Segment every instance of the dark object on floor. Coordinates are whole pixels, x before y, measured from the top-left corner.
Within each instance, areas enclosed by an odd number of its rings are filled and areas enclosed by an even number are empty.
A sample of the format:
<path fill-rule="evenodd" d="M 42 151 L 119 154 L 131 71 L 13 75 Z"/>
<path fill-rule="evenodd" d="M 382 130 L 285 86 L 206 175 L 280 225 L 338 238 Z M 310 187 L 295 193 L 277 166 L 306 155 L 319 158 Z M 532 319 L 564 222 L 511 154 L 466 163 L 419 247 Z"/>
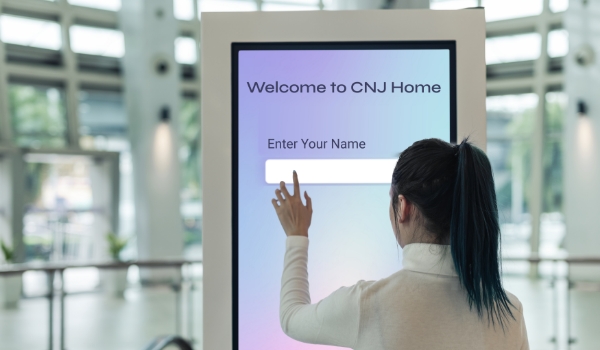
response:
<path fill-rule="evenodd" d="M 144 350 L 161 350 L 166 348 L 166 347 L 175 345 L 181 350 L 193 350 L 192 345 L 187 341 L 179 336 L 175 336 L 171 335 L 172 336 L 164 336 L 158 337 L 151 342 Z"/>

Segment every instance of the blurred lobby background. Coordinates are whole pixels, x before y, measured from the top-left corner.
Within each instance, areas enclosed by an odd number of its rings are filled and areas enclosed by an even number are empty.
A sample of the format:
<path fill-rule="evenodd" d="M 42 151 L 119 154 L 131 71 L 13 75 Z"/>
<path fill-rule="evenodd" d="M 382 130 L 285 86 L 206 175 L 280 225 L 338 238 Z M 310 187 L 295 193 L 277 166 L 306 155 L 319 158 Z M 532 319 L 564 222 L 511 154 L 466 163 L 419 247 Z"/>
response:
<path fill-rule="evenodd" d="M 172 33 L 149 37 L 133 7 L 141 0 L 0 0 L 0 235 L 3 243 L 2 268 L 8 268 L 10 263 L 28 263 L 32 268 L 20 275 L 0 275 L 0 349 L 144 349 L 156 336 L 180 335 L 201 350 L 202 341 L 202 309 L 202 223 L 200 47 L 200 13 L 208 11 L 282 11 L 378 9 L 412 7 L 419 1 L 337 0 L 157 0 L 166 7 L 159 15 L 171 22 Z M 600 349 L 600 262 L 591 259 L 568 262 L 565 257 L 600 257 L 600 233 L 597 223 L 600 189 L 597 165 L 600 154 L 595 134 L 599 131 L 600 71 L 593 49 L 600 50 L 600 5 L 597 0 L 448 0 L 430 0 L 430 9 L 448 10 L 482 6 L 487 10 L 487 151 L 494 169 L 502 232 L 504 286 L 523 301 L 531 349 Z M 135 72 L 144 45 L 170 46 L 176 66 L 160 68 L 177 72 L 164 86 L 149 87 L 157 91 L 172 89 L 178 108 L 161 110 L 160 121 L 143 119 L 142 93 L 134 87 L 144 85 L 144 76 Z M 164 198 L 174 207 L 160 230 L 154 226 L 156 206 L 143 195 L 152 188 L 152 170 L 147 167 L 146 156 L 162 157 L 169 170 L 161 181 L 171 184 Z M 142 260 L 158 264 L 133 264 L 127 269 L 111 269 L 97 265 Z M 536 257 L 556 259 L 537 263 Z M 146 148 L 153 142 L 158 145 L 156 151 Z"/>

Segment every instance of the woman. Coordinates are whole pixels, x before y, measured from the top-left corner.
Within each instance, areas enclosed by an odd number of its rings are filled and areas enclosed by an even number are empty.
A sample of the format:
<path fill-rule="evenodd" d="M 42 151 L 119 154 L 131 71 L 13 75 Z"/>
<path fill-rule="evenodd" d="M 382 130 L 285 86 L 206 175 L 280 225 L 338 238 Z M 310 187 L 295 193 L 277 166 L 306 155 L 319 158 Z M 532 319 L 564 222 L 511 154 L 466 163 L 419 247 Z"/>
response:
<path fill-rule="evenodd" d="M 341 288 L 316 304 L 311 304 L 307 270 L 308 233 L 312 215 L 312 200 L 305 191 L 306 206 L 302 203 L 297 175 L 294 171 L 294 194 L 290 196 L 283 181 L 272 202 L 287 237 L 281 292 L 280 319 L 283 330 L 288 336 L 303 342 L 372 350 L 387 349 L 529 349 L 521 302 L 502 288 L 498 254 L 500 237 L 497 207 L 491 166 L 486 155 L 466 140 L 457 146 L 435 139 L 417 141 L 400 155 L 392 176 L 390 218 L 395 236 L 403 251 L 403 269 L 385 279 L 377 281 L 360 281 L 355 286 Z"/>

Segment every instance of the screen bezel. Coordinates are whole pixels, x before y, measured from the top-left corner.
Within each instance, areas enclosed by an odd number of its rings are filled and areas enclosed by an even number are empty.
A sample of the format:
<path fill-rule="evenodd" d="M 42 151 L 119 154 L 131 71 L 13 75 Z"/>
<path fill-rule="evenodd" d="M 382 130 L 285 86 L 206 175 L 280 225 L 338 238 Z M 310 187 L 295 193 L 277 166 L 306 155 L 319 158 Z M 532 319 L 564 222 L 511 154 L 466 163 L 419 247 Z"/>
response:
<path fill-rule="evenodd" d="M 232 112 L 231 128 L 232 132 L 231 152 L 232 168 L 232 332 L 233 350 L 239 349 L 238 329 L 238 242 L 238 128 L 238 55 L 240 51 L 261 51 L 302 50 L 449 50 L 450 57 L 449 61 L 450 83 L 450 143 L 456 143 L 457 135 L 457 81 L 456 40 L 437 40 L 425 41 L 373 41 L 363 42 L 359 41 L 349 42 L 237 42 L 231 43 Z"/>

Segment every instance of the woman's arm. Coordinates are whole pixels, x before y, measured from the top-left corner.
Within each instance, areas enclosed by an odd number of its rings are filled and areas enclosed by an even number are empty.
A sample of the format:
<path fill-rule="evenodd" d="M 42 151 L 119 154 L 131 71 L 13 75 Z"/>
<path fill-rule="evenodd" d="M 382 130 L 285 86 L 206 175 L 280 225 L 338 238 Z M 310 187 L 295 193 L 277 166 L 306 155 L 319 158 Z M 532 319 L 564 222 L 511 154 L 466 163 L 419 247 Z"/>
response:
<path fill-rule="evenodd" d="M 311 304 L 307 268 L 308 246 L 308 238 L 300 236 L 291 236 L 287 238 L 281 290 L 280 309 L 280 320 L 283 331 L 292 338 L 302 342 L 347 347 L 354 347 L 357 341 L 360 322 L 360 314 L 361 292 L 364 283 L 360 283 L 354 286 L 341 288 L 316 304 Z"/>
<path fill-rule="evenodd" d="M 310 343 L 351 347 L 355 345 L 358 335 L 360 314 L 361 290 L 361 284 L 348 288 L 341 288 L 316 304 L 311 304 L 307 270 L 308 248 L 308 229 L 311 223 L 312 213 L 312 200 L 305 191 L 306 206 L 302 202 L 297 174 L 294 170 L 294 194 L 290 196 L 284 182 L 280 182 L 280 188 L 275 191 L 277 199 L 273 199 L 272 203 L 276 211 L 282 226 L 287 236 L 285 257 L 281 291 L 280 308 L 280 320 L 283 331 L 289 336 L 297 340 Z"/>

